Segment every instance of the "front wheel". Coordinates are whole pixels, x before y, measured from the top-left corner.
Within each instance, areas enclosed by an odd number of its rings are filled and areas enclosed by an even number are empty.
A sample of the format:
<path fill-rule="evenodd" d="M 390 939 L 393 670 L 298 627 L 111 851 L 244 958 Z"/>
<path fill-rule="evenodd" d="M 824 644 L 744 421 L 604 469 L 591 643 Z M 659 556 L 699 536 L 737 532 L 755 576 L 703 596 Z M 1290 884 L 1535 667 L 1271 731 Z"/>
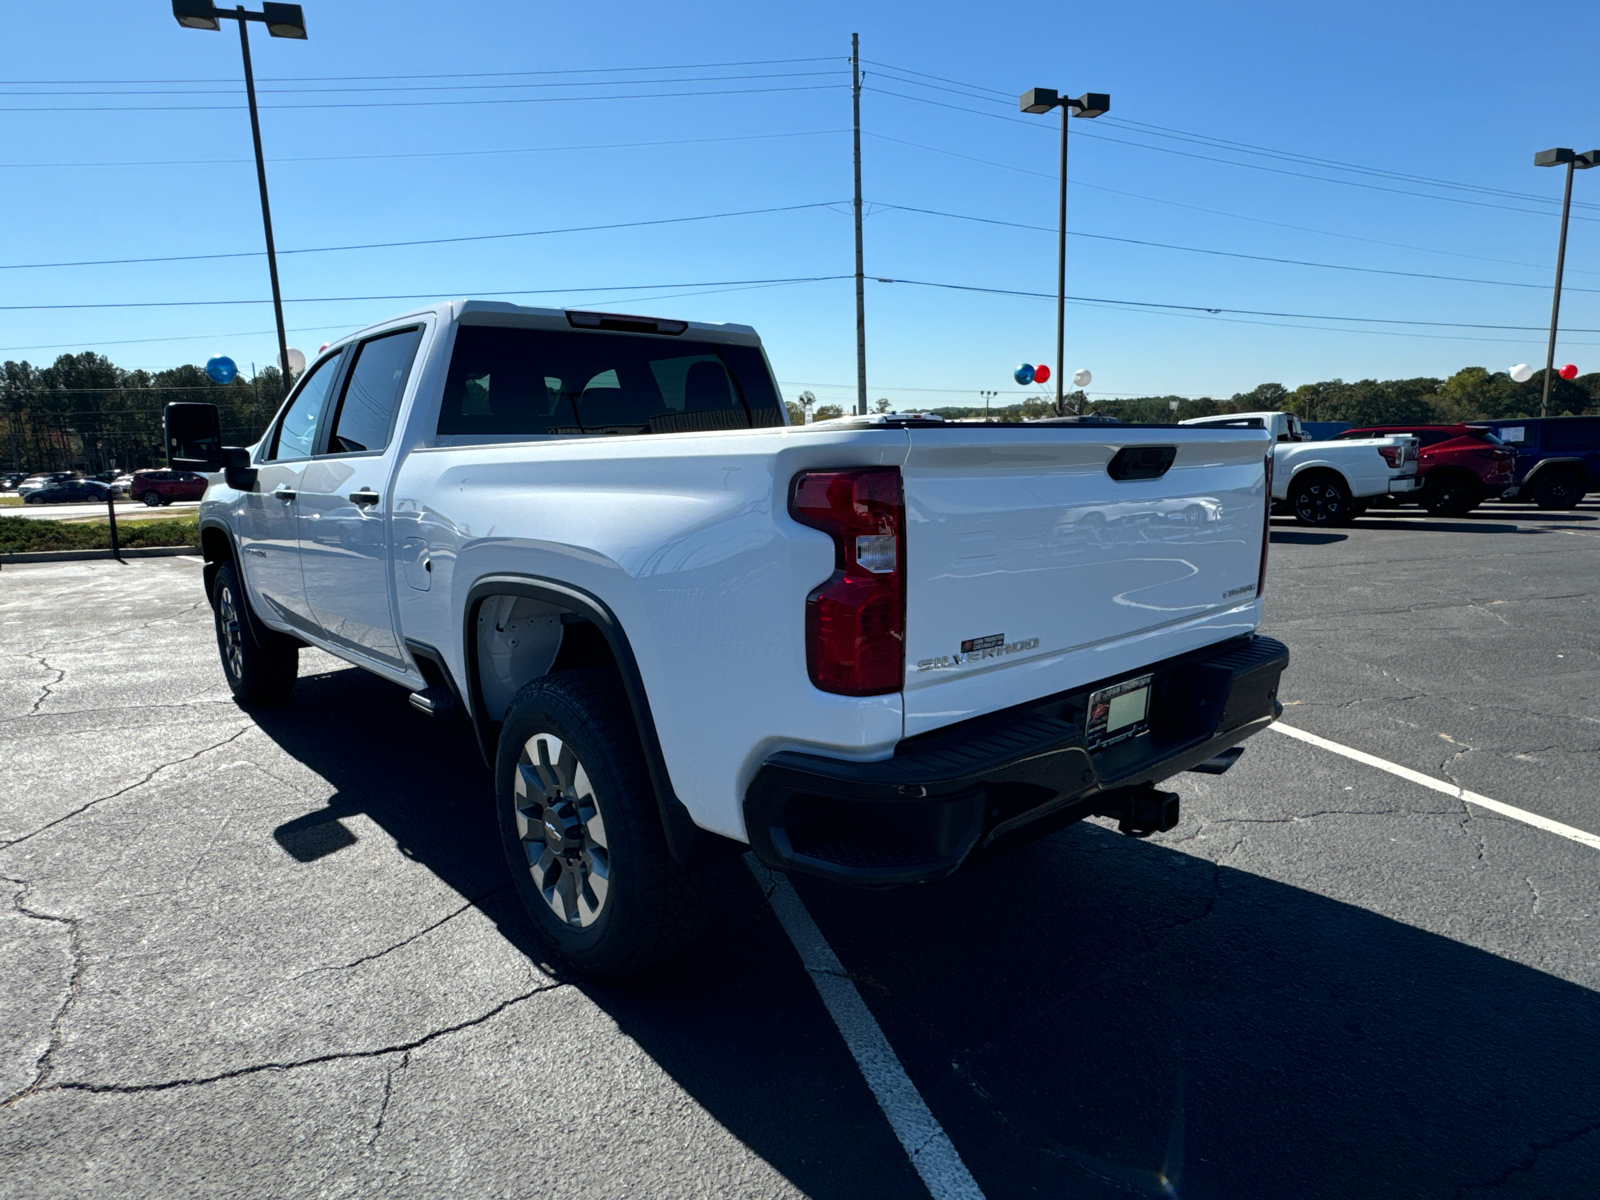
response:
<path fill-rule="evenodd" d="M 162 498 L 160 494 L 153 490 L 143 493 L 142 500 L 145 505 L 151 507 L 159 507 L 162 503 Z"/>
<path fill-rule="evenodd" d="M 617 672 L 610 668 L 583 668 L 537 679 L 517 693 L 502 727 L 496 769 L 496 804 L 501 837 L 517 893 L 541 937 L 563 961 L 584 975 L 605 980 L 626 976 L 666 959 L 692 942 L 704 924 L 709 892 L 705 873 L 684 868 L 670 854 L 633 718 Z"/>
<path fill-rule="evenodd" d="M 1351 494 L 1341 478 L 1331 473 L 1315 472 L 1292 482 L 1288 497 L 1291 510 L 1301 524 L 1313 526 L 1334 526 L 1348 524 L 1355 516 Z"/>
<path fill-rule="evenodd" d="M 231 691 L 241 703 L 272 703 L 284 700 L 295 685 L 298 672 L 298 643 L 281 634 L 261 628 L 251 619 L 246 594 L 231 561 L 219 567 L 213 586 L 213 605 L 216 634 L 224 672 Z"/>
<path fill-rule="evenodd" d="M 1560 510 L 1575 508 L 1585 495 L 1584 482 L 1577 473 L 1569 470 L 1549 471 L 1540 476 L 1533 487 L 1532 494 L 1535 503 L 1540 510 Z"/>

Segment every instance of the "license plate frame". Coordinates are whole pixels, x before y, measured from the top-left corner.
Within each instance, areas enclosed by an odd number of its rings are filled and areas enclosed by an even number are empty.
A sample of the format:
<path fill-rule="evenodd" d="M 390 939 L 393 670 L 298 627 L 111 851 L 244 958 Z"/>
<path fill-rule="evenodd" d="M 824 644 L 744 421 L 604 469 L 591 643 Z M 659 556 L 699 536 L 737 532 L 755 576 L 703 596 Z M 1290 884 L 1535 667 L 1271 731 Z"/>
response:
<path fill-rule="evenodd" d="M 1090 693 L 1087 709 L 1085 739 L 1088 750 L 1096 751 L 1136 737 L 1148 731 L 1149 723 L 1152 673 L 1126 679 Z"/>

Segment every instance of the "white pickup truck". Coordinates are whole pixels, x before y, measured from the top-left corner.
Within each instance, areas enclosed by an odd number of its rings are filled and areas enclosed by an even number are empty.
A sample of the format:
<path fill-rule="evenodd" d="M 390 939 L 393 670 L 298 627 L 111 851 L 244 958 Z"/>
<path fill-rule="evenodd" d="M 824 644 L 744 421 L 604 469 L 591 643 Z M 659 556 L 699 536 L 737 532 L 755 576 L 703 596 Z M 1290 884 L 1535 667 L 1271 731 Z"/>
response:
<path fill-rule="evenodd" d="M 1251 428 L 1265 430 L 1272 438 L 1274 449 L 1273 498 L 1303 524 L 1326 526 L 1346 524 L 1366 511 L 1371 500 L 1379 496 L 1407 496 L 1422 489 L 1418 466 L 1419 438 L 1405 435 L 1314 442 L 1305 432 L 1298 416 L 1288 412 L 1256 412 L 1188 419 L 1181 425 L 1211 428 Z"/>
<path fill-rule="evenodd" d="M 1178 798 L 1153 786 L 1183 770 L 1225 770 L 1242 740 L 1274 721 L 1286 648 L 1258 634 L 1266 559 L 1268 437 L 1259 429 L 949 423 L 890 415 L 791 427 L 758 337 L 751 328 L 465 301 L 414 311 L 341 340 L 312 364 L 254 447 L 224 449 L 211 405 L 172 405 L 166 414 L 170 461 L 216 474 L 199 511 L 206 587 L 228 684 L 242 703 L 284 700 L 295 683 L 299 647 L 316 646 L 407 689 L 423 713 L 469 720 L 495 776 L 497 821 L 519 894 L 545 940 L 578 971 L 614 978 L 667 956 L 694 934 L 722 856 L 749 849 L 775 869 L 876 886 L 938 879 L 970 857 L 1092 815 L 1110 815 L 1135 836 L 1173 827 Z"/>

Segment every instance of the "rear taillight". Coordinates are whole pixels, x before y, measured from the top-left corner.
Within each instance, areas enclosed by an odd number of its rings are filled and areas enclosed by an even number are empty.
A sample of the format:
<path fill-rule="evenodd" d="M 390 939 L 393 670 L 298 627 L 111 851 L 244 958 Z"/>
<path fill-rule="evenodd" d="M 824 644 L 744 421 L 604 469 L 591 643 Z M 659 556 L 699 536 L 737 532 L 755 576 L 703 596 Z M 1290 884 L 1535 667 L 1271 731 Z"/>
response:
<path fill-rule="evenodd" d="M 835 545 L 835 572 L 808 596 L 806 612 L 807 665 L 811 680 L 820 690 L 847 695 L 871 695 L 900 691 L 904 680 L 905 581 L 904 492 L 898 468 L 864 468 L 801 473 L 793 482 L 788 511 L 797 522 L 828 532 Z"/>
<path fill-rule="evenodd" d="M 1270 517 L 1273 499 L 1274 456 L 1269 450 L 1264 459 L 1265 482 L 1264 487 L 1265 496 L 1260 561 L 1256 593 L 1257 597 L 1263 596 L 1268 558 L 1268 550 L 1270 542 Z"/>
<path fill-rule="evenodd" d="M 1377 450 L 1391 468 L 1398 468 L 1404 463 L 1404 448 L 1400 446 L 1380 446 Z"/>

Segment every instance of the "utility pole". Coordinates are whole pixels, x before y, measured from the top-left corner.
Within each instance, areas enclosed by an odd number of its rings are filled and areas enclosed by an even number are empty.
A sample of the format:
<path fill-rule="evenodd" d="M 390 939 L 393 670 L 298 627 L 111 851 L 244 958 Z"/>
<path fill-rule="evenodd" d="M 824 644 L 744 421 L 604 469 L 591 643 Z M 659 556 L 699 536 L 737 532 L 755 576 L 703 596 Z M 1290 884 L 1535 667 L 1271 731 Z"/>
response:
<path fill-rule="evenodd" d="M 857 376 L 857 413 L 863 415 L 867 414 L 867 391 L 864 302 L 863 209 L 861 186 L 860 78 L 859 63 L 859 35 L 853 32 L 851 61 L 853 78 L 852 89 L 853 120 L 855 272 Z"/>
<path fill-rule="evenodd" d="M 1535 157 L 1535 165 L 1543 167 L 1565 165 L 1566 169 L 1550 330 L 1541 404 L 1541 417 L 1547 416 L 1548 406 L 1554 363 L 1570 203 L 1574 170 L 1590 168 L 1600 164 L 1600 149 L 1578 154 L 1569 149 L 1558 148 L 1540 152 Z"/>

